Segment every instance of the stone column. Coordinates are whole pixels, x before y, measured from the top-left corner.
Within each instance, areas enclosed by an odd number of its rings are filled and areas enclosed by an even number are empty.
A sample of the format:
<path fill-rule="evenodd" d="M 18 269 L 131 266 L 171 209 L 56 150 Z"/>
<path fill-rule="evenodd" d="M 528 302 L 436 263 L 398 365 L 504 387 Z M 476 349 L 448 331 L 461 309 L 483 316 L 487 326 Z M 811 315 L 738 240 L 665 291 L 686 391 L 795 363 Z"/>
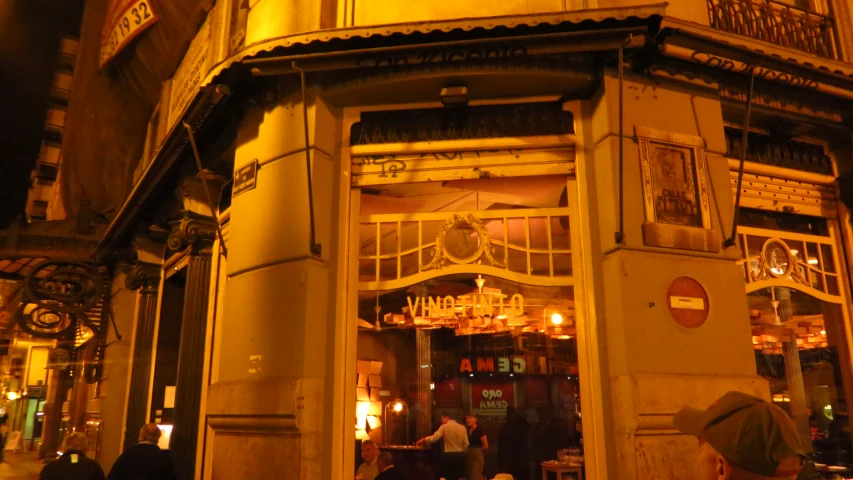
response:
<path fill-rule="evenodd" d="M 64 368 L 53 367 L 49 371 L 47 381 L 47 386 L 46 401 L 44 407 L 44 417 L 42 442 L 39 451 L 39 458 L 54 458 L 62 440 L 59 437 L 59 426 L 61 418 L 61 410 L 63 395 L 66 390 L 62 387 L 62 383 L 61 379 L 66 376 Z"/>
<path fill-rule="evenodd" d="M 198 423 L 200 407 L 205 358 L 204 359 L 210 289 L 212 248 L 217 235 L 217 220 L 210 216 L 210 207 L 205 203 L 206 197 L 204 189 L 209 188 L 214 199 L 219 199 L 224 182 L 220 177 L 206 174 L 184 180 L 179 189 L 179 194 L 184 206 L 181 220 L 170 222 L 172 228 L 167 240 L 168 248 L 175 251 L 189 247 L 182 319 L 173 427 L 170 445 L 179 480 L 190 480 L 194 478 L 195 463 L 198 434 Z"/>
<path fill-rule="evenodd" d="M 205 478 L 338 478 L 331 470 L 342 449 L 327 447 L 345 424 L 342 409 L 331 406 L 333 373 L 353 366 L 334 362 L 336 321 L 345 322 L 334 314 L 336 297 L 347 292 L 335 290 L 337 244 L 332 241 L 331 228 L 338 228 L 339 211 L 333 199 L 341 185 L 342 176 L 333 174 L 335 143 L 341 135 L 337 114 L 321 101 L 309 100 L 309 128 L 313 181 L 316 239 L 322 246 L 322 257 L 314 256 L 309 248 L 310 226 L 301 95 L 296 94 L 249 111 L 242 120 L 237 141 L 235 170 L 258 158 L 256 188 L 233 197 L 229 233 L 227 273 L 223 317 L 219 320 L 219 354 L 213 360 L 217 374 L 209 389 L 206 412 Z"/>
<path fill-rule="evenodd" d="M 583 140 L 586 153 L 576 166 L 579 194 L 575 201 L 581 213 L 572 221 L 573 246 L 582 245 L 575 267 L 579 357 L 586 471 L 589 478 L 618 478 L 624 480 L 647 480 L 663 478 L 690 478 L 695 475 L 696 439 L 677 433 L 672 423 L 673 414 L 686 404 L 703 409 L 729 390 L 739 390 L 769 399 L 768 383 L 756 374 L 743 272 L 735 262 L 741 254 L 736 247 L 726 248 L 721 244 L 731 230 L 733 208 L 720 101 L 716 92 L 664 79 L 652 89 L 646 80 L 627 74 L 624 84 L 623 137 L 619 137 L 619 85 L 613 71 L 606 73 L 602 92 L 584 105 Z M 674 242 L 669 247 L 645 225 L 657 225 L 647 220 L 640 147 L 634 134 L 636 126 L 654 130 L 662 142 L 677 139 L 703 145 L 707 166 L 709 225 L 717 240 L 687 245 Z M 703 325 L 680 325 L 670 310 L 669 287 L 682 276 L 698 281 L 708 299 L 708 315 Z M 619 205 L 619 144 L 623 147 L 624 198 Z M 615 244 L 620 212 L 624 217 L 624 245 Z M 690 238 L 688 230 L 679 230 L 676 239 Z M 652 190 L 650 201 L 654 209 L 656 195 Z M 692 232 L 708 234 L 696 226 Z"/>
<path fill-rule="evenodd" d="M 799 355 L 799 351 L 795 335 L 791 335 L 786 338 L 779 338 L 782 341 L 788 391 L 790 402 L 789 406 L 791 417 L 796 424 L 802 440 L 807 452 L 812 451 L 811 435 L 810 430 L 808 408 L 802 370 Z"/>
<path fill-rule="evenodd" d="M 123 451 L 137 445 L 140 428 L 148 421 L 148 413 L 147 409 L 152 366 L 152 355 L 154 344 L 158 297 L 162 266 L 155 263 L 137 262 L 131 269 L 125 280 L 125 287 L 130 290 L 138 290 L 136 322 L 134 338 L 131 376 L 128 394 Z"/>
<path fill-rule="evenodd" d="M 76 366 L 74 373 L 74 380 L 69 411 L 73 431 L 85 432 L 86 428 L 87 412 L 88 402 L 90 398 L 90 384 L 86 381 L 85 374 L 85 368 L 92 363 L 98 346 L 98 338 L 94 337 L 81 346 L 78 350 Z"/>

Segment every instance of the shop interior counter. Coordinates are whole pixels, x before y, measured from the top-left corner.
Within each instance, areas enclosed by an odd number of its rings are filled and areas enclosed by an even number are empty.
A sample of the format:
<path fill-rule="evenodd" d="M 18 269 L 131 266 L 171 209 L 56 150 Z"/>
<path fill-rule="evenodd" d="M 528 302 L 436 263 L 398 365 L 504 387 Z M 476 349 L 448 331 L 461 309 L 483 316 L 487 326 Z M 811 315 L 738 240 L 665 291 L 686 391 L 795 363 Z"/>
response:
<path fill-rule="evenodd" d="M 436 462 L 435 449 L 428 447 L 422 447 L 411 445 L 382 445 L 379 449 L 391 452 L 394 457 L 395 465 L 401 468 L 406 473 L 406 477 L 415 480 L 433 480 L 435 477 L 435 468 Z"/>

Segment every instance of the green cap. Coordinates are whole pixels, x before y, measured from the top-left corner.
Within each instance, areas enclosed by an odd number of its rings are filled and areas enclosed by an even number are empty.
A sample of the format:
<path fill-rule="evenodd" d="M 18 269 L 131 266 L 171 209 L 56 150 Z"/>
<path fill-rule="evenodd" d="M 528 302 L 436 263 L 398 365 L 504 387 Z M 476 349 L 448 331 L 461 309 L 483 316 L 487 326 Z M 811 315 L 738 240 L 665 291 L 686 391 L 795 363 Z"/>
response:
<path fill-rule="evenodd" d="M 802 468 L 802 460 L 805 455 L 805 450 L 795 425 L 788 415 L 780 408 L 756 397 L 739 392 L 732 391 L 724 395 L 704 411 L 689 407 L 682 408 L 674 417 L 674 427 L 684 433 L 702 438 L 733 465 L 743 470 L 766 477 L 785 477 L 796 475 Z M 794 456 L 800 456 L 799 467 L 790 468 L 786 465 L 780 468 L 783 461 Z"/>

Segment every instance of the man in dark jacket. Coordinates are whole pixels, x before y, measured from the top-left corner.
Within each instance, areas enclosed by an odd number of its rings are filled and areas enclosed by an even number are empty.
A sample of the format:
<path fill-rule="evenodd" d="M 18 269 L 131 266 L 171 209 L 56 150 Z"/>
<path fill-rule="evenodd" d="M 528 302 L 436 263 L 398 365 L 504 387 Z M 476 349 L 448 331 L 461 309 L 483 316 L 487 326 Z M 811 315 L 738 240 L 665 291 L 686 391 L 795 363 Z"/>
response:
<path fill-rule="evenodd" d="M 405 477 L 400 469 L 394 466 L 393 455 L 387 451 L 382 451 L 377 458 L 377 462 L 380 473 L 376 478 L 376 480 L 405 480 Z"/>
<path fill-rule="evenodd" d="M 58 459 L 44 466 L 38 480 L 105 480 L 104 472 L 97 462 L 84 456 L 88 441 L 84 433 L 76 432 L 68 436 L 63 443 L 63 455 Z"/>
<path fill-rule="evenodd" d="M 148 423 L 140 429 L 139 444 L 126 451 L 117 459 L 108 476 L 107 480 L 175 480 L 176 476 L 171 458 L 168 451 L 161 450 L 157 444 L 162 433 L 156 423 Z"/>
<path fill-rule="evenodd" d="M 514 406 L 507 406 L 506 422 L 500 427 L 498 441 L 498 459 L 500 472 L 511 474 L 514 480 L 529 480 L 529 460 L 528 429 L 527 422 Z"/>

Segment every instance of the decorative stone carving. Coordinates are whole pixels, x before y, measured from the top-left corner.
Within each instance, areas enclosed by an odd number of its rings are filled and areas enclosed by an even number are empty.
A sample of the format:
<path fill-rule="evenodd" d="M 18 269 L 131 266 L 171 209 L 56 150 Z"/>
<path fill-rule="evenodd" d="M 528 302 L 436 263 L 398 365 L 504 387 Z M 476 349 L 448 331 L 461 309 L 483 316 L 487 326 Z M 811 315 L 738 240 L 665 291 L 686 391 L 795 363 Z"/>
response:
<path fill-rule="evenodd" d="M 160 265 L 142 262 L 137 262 L 130 270 L 125 279 L 125 287 L 130 290 L 137 290 L 141 288 L 145 290 L 155 290 L 159 285 L 161 274 L 161 269 Z"/>
<path fill-rule="evenodd" d="M 644 244 L 651 246 L 713 252 L 719 251 L 719 245 L 711 223 L 710 194 L 704 154 L 705 142 L 703 138 L 688 135 L 659 131 L 644 127 L 634 127 L 639 147 L 645 209 L 645 222 L 643 226 Z"/>
<path fill-rule="evenodd" d="M 180 250 L 183 246 L 188 245 L 195 249 L 199 250 L 211 247 L 217 236 L 217 227 L 216 222 L 213 218 L 188 210 L 183 210 L 183 219 L 175 221 L 169 223 L 172 227 L 167 240 L 167 245 L 169 249 L 175 251 Z"/>
<path fill-rule="evenodd" d="M 428 264 L 421 267 L 422 270 L 441 268 L 449 261 L 455 264 L 467 264 L 472 263 L 485 256 L 490 264 L 501 269 L 506 265 L 494 258 L 494 248 L 491 244 L 488 232 L 482 222 L 472 214 L 462 216 L 454 214 L 437 233 L 436 240 L 436 245 L 432 259 Z"/>

